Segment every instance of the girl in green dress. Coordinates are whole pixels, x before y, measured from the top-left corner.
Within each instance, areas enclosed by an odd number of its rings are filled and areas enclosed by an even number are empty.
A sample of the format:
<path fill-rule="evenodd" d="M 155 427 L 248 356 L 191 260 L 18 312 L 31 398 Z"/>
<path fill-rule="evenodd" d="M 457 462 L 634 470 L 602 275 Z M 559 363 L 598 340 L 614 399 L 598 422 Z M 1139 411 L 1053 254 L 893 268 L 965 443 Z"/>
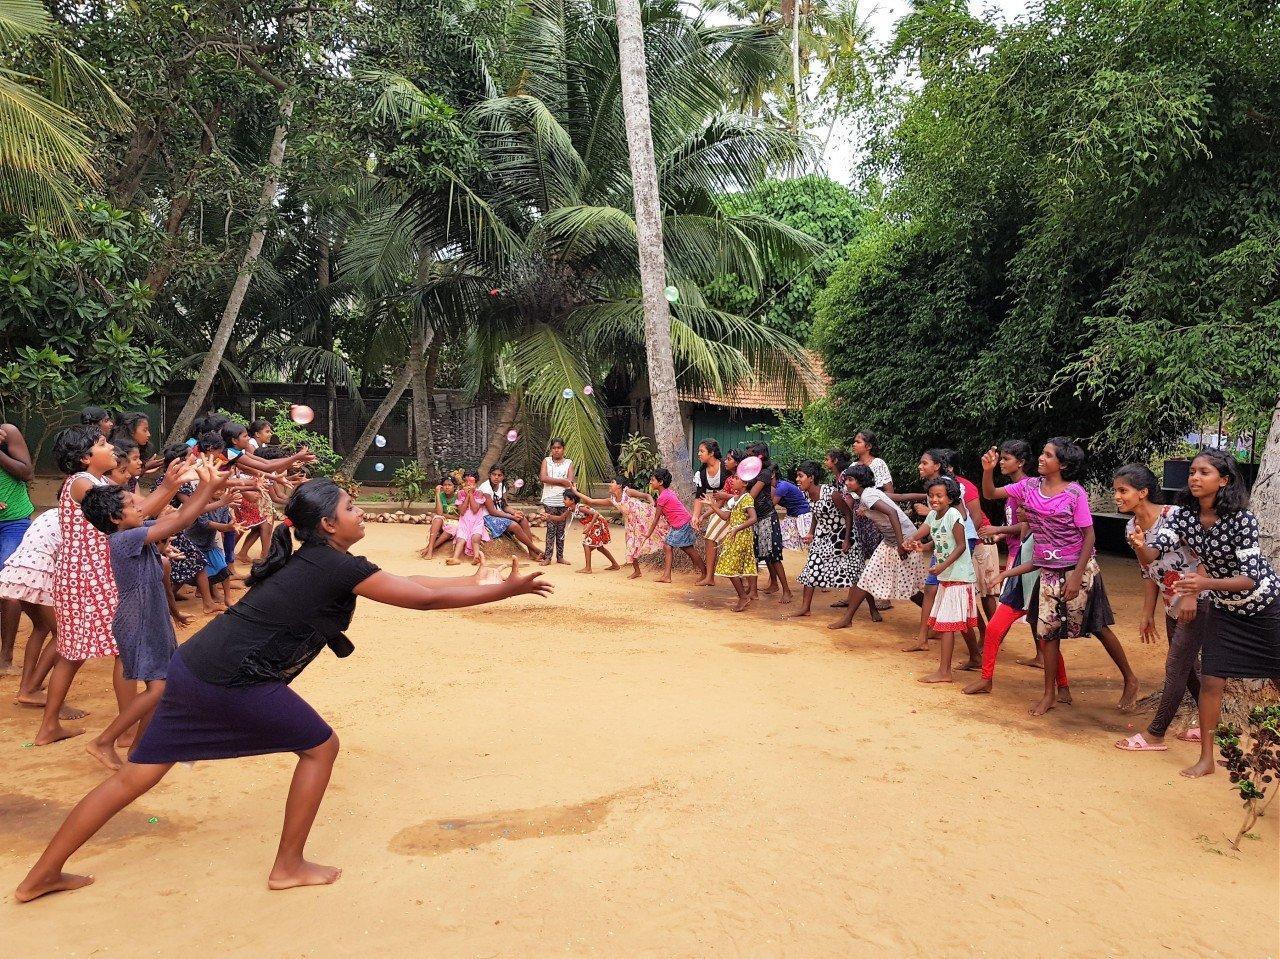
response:
<path fill-rule="evenodd" d="M 737 602 L 733 608 L 736 613 L 746 609 L 753 599 L 748 582 L 757 577 L 757 562 L 754 549 L 753 529 L 756 522 L 756 512 L 753 497 L 745 491 L 743 481 L 735 475 L 727 478 L 725 488 L 731 497 L 721 507 L 708 500 L 709 509 L 730 526 L 720 545 L 719 557 L 715 567 L 715 574 L 730 577 L 737 596 Z"/>

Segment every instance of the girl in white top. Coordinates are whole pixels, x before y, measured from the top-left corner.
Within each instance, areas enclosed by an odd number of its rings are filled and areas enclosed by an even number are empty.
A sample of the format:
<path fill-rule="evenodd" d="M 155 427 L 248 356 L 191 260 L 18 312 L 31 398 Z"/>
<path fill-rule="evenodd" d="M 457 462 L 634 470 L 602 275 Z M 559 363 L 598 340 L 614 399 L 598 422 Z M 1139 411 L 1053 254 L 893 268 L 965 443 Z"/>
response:
<path fill-rule="evenodd" d="M 564 491 L 575 486 L 575 472 L 572 460 L 565 456 L 565 441 L 558 437 L 550 439 L 549 455 L 542 461 L 539 478 L 542 485 L 541 502 L 546 511 L 553 516 L 560 516 L 565 510 Z M 554 551 L 556 563 L 568 565 L 563 558 L 565 528 L 568 523 L 548 523 L 546 529 L 546 541 L 540 565 L 549 565 Z"/>
<path fill-rule="evenodd" d="M 26 645 L 20 681 L 15 701 L 27 706 L 41 706 L 45 703 L 42 691 L 45 679 L 57 656 L 56 645 L 53 639 L 55 619 L 53 592 L 53 575 L 56 556 L 61 540 L 58 509 L 50 509 L 39 516 L 26 531 L 21 542 L 0 571 L 0 598 L 16 600 L 32 622 L 32 631 Z M 84 711 L 64 706 L 62 719 L 78 719 L 86 715 Z"/>
<path fill-rule="evenodd" d="M 850 442 L 854 461 L 868 467 L 872 472 L 875 488 L 887 494 L 894 493 L 892 476 L 888 466 L 878 455 L 879 445 L 875 434 L 867 430 L 859 430 Z"/>

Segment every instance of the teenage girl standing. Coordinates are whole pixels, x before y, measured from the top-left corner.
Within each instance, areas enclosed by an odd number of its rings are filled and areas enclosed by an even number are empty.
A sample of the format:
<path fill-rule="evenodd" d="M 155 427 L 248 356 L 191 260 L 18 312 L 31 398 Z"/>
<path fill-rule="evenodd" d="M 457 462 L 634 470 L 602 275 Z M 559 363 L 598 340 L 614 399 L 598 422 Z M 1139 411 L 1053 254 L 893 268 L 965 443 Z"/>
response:
<path fill-rule="evenodd" d="M 34 477 L 34 469 L 29 451 L 20 430 L 12 424 L 0 424 L 0 568 L 20 545 L 30 526 L 34 507 L 29 495 L 28 484 Z M 16 599 L 0 598 L 0 674 L 11 666 L 21 611 L 21 603 Z"/>
<path fill-rule="evenodd" d="M 19 902 L 87 885 L 94 879 L 62 872 L 65 862 L 116 814 L 159 783 L 175 763 L 291 752 L 299 757 L 289 792 L 279 847 L 267 883 L 271 890 L 336 882 L 342 871 L 304 859 L 305 845 L 338 756 L 338 740 L 331 727 L 289 685 L 327 645 L 342 657 L 354 651 L 346 635 L 359 596 L 396 607 L 423 610 L 456 609 L 528 594 L 545 596 L 554 589 L 537 574 L 520 575 L 515 561 L 506 580 L 480 586 L 478 577 L 444 578 L 393 575 L 349 551 L 364 535 L 363 513 L 348 495 L 327 478 L 307 481 L 293 493 L 284 511 L 288 522 L 274 532 L 269 557 L 254 566 L 247 593 L 232 609 L 217 617 L 179 648 L 171 661 L 165 691 L 150 724 L 124 767 L 85 796 L 69 815 L 15 893 Z M 303 543 L 295 553 L 293 534 Z"/>
<path fill-rule="evenodd" d="M 565 512 L 564 491 L 575 486 L 575 469 L 572 460 L 565 456 L 565 441 L 560 438 L 552 438 L 549 445 L 549 455 L 542 460 L 539 479 L 542 485 L 541 504 L 548 514 L 559 516 Z M 546 539 L 541 562 L 544 566 L 550 564 L 553 554 L 557 563 L 569 565 L 563 558 L 565 523 L 553 523 L 546 526 Z"/>

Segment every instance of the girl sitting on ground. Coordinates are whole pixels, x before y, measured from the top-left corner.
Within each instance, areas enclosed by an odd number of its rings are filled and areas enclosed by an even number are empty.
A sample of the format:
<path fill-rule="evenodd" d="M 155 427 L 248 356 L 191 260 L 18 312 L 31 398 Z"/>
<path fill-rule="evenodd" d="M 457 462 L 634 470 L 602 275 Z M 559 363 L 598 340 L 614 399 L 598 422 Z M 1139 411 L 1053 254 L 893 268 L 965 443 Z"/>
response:
<path fill-rule="evenodd" d="M 457 483 L 452 475 L 445 475 L 435 489 L 435 512 L 431 521 L 427 546 L 419 552 L 425 559 L 433 559 L 435 550 L 454 537 L 457 526 L 458 509 L 457 504 Z"/>

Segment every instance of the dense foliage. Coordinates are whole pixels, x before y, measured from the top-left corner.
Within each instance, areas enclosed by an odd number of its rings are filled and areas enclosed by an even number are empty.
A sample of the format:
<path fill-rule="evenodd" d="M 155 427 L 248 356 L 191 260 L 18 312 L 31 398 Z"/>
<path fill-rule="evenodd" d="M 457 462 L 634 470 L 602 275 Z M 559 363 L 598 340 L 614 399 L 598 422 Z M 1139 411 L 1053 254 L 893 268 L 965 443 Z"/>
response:
<path fill-rule="evenodd" d="M 836 264 L 840 263 L 862 224 L 862 205 L 854 191 L 825 177 L 810 175 L 788 180 L 770 180 L 749 191 L 725 196 L 721 203 L 728 210 L 740 213 L 748 212 L 770 217 L 814 237 L 822 247 L 800 264 L 767 256 L 762 264 L 764 276 L 762 284 L 745 283 L 735 272 L 718 279 L 708 291 L 709 298 L 717 305 L 745 315 L 759 315 L 765 325 L 807 342 L 813 325 L 815 301 Z"/>
<path fill-rule="evenodd" d="M 973 17 L 959 3 L 920 2 L 900 27 L 894 50 L 898 67 L 925 82 L 887 97 L 873 162 L 890 185 L 879 221 L 835 274 L 819 308 L 818 336 L 848 416 L 898 439 L 901 463 L 928 443 L 945 440 L 972 453 L 1003 436 L 1066 432 L 1091 440 L 1097 466 L 1161 445 L 1222 403 L 1243 414 L 1271 406 L 1280 377 L 1280 273 L 1274 253 L 1280 240 L 1280 176 L 1275 109 L 1280 99 L 1280 14 L 1274 4 L 1226 0 L 1157 5 L 1136 1 L 1052 0 L 1011 25 Z"/>

